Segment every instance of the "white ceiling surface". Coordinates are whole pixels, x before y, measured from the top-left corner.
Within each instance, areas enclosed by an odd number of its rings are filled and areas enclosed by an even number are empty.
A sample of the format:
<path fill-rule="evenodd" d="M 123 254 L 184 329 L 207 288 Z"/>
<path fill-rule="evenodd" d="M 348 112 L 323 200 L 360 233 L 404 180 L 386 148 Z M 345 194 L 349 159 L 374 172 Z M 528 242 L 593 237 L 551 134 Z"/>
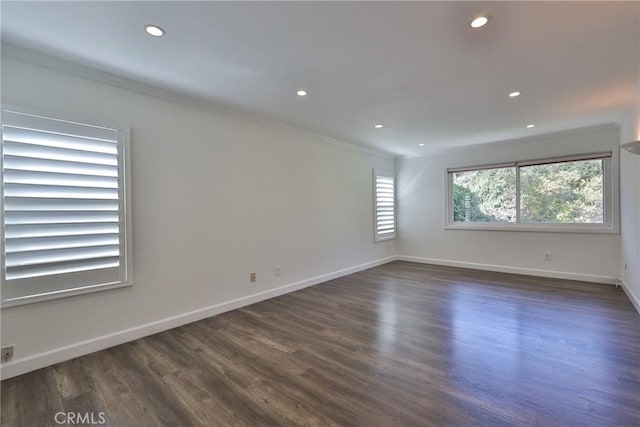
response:
<path fill-rule="evenodd" d="M 639 100 L 637 83 L 640 72 L 640 2 L 625 2 L 181 2 L 2 2 L 2 35 L 3 41 L 193 97 L 241 114 L 273 121 L 394 155 L 412 155 L 464 145 L 489 142 L 620 120 Z M 468 24 L 477 13 L 488 13 L 492 19 L 486 27 L 474 31 Z M 152 38 L 143 31 L 148 22 L 161 26 L 168 32 L 164 38 Z M 294 95 L 300 87 L 310 91 L 305 99 Z M 512 90 L 523 91 L 519 98 L 511 99 L 506 96 Z M 536 123 L 536 129 L 524 129 L 527 123 Z M 378 122 L 385 124 L 383 129 L 372 128 Z"/>

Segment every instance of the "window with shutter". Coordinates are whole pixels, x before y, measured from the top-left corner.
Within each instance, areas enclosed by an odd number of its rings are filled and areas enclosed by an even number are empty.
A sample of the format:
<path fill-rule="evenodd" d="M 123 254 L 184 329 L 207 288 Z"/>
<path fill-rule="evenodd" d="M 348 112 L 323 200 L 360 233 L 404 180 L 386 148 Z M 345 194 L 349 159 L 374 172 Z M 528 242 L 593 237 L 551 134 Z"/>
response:
<path fill-rule="evenodd" d="M 126 170 L 127 147 L 125 133 L 120 130 L 81 124 L 11 111 L 2 111 L 2 177 L 3 183 L 2 206 L 3 217 L 2 230 L 2 305 L 6 306 L 128 285 L 131 272 L 129 257 L 130 252 Z"/>
<path fill-rule="evenodd" d="M 374 237 L 375 241 L 379 241 L 396 238 L 395 206 L 395 199 L 394 176 L 392 173 L 378 172 L 374 170 Z"/>

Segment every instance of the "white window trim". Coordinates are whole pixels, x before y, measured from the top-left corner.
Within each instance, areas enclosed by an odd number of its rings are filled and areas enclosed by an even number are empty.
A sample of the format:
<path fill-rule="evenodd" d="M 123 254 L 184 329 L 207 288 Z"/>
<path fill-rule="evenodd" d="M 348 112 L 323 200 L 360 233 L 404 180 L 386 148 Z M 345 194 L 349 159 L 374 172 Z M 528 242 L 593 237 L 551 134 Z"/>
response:
<path fill-rule="evenodd" d="M 125 264 L 123 269 L 124 273 L 122 280 L 112 282 L 65 288 L 39 293 L 35 293 L 7 298 L 2 291 L 1 307 L 3 308 L 62 298 L 107 290 L 133 286 L 133 253 L 132 232 L 131 167 L 130 132 L 129 128 L 114 126 L 102 126 L 58 118 L 51 114 L 2 104 L 2 112 L 8 111 L 16 113 L 30 115 L 46 119 L 86 126 L 106 127 L 117 131 L 118 139 L 121 143 L 120 161 L 122 165 L 120 170 L 119 181 L 122 188 L 123 207 L 121 214 L 123 219 L 120 224 L 123 229 L 124 242 L 121 246 L 120 260 Z M 3 221 L 0 221 L 0 278 L 2 287 L 7 286 L 5 263 L 5 242 Z M 4 174 L 0 173 L 0 212 L 4 212 Z M 0 138 L 0 171 L 3 171 L 3 154 L 2 141 Z"/>
<path fill-rule="evenodd" d="M 381 242 L 396 239 L 397 233 L 397 199 L 396 195 L 397 191 L 396 181 L 394 173 L 388 172 L 384 172 L 373 169 L 373 183 L 372 187 L 373 191 L 373 224 L 374 242 Z M 376 184 L 378 176 L 382 177 L 391 178 L 393 181 L 393 206 L 394 230 L 392 234 L 387 235 L 380 237 L 377 232 L 377 191 Z"/>
<path fill-rule="evenodd" d="M 597 153 L 571 154 L 549 158 L 544 158 L 513 162 L 505 162 L 486 165 L 451 167 L 444 167 L 445 181 L 445 221 L 444 228 L 448 230 L 503 231 L 536 232 L 568 233 L 603 234 L 619 234 L 619 157 L 616 149 L 607 152 Z M 453 222 L 453 172 L 459 171 L 514 166 L 524 166 L 565 161 L 575 161 L 599 158 L 599 156 L 610 153 L 610 157 L 604 158 L 603 184 L 604 196 L 604 224 L 564 224 L 560 223 L 542 224 L 520 223 L 479 222 Z M 516 181 L 517 189 L 517 203 L 519 203 L 519 177 Z M 520 168 L 516 168 L 517 174 Z M 519 209 L 517 213 L 519 221 Z"/>

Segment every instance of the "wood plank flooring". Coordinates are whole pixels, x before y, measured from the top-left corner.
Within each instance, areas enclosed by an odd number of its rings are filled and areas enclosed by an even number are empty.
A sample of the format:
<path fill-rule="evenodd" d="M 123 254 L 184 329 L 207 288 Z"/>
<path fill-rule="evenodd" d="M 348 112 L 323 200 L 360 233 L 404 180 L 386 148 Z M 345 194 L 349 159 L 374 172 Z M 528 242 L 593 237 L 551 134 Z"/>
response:
<path fill-rule="evenodd" d="M 640 426 L 640 317 L 622 291 L 610 286 L 398 262 L 394 262 L 24 375 L 1 382 L 2 426 L 54 426 L 56 412 L 93 413 L 96 422 L 101 411 L 108 426 L 228 426 L 232 425 L 377 426 L 415 425 L 428 426 L 584 426 Z"/>

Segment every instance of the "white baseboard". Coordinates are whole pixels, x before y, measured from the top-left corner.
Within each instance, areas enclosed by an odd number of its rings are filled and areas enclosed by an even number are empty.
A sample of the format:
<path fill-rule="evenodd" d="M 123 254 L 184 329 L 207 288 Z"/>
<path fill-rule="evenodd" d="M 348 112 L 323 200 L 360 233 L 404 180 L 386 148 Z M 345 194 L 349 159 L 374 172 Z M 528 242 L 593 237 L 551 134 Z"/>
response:
<path fill-rule="evenodd" d="M 553 278 L 573 280 L 608 284 L 615 285 L 619 279 L 615 277 L 557 271 L 498 265 L 477 263 L 461 261 L 438 259 L 417 257 L 402 255 L 398 255 L 397 259 L 403 261 L 463 268 L 490 271 Z"/>
<path fill-rule="evenodd" d="M 397 260 L 396 255 L 384 258 L 314 277 L 226 302 L 206 307 L 149 323 L 102 336 L 11 361 L 3 364 L 0 368 L 0 379 L 6 379 L 58 363 L 88 354 L 183 325 L 268 299 L 347 275 L 391 262 Z"/>
<path fill-rule="evenodd" d="M 638 313 L 640 313 L 640 298 L 634 292 L 630 286 L 623 280 L 620 281 L 623 290 L 629 299 L 632 303 Z"/>

